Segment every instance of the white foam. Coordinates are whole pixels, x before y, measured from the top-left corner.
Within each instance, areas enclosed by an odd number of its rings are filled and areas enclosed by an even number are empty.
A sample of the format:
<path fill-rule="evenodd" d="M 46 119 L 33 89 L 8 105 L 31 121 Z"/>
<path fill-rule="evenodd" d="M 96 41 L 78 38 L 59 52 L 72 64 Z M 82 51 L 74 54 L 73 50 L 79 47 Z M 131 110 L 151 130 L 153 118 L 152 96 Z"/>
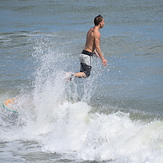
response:
<path fill-rule="evenodd" d="M 152 160 L 162 160 L 161 155 L 163 151 L 163 123 L 160 121 L 155 121 L 148 124 L 144 124 L 141 122 L 134 122 L 130 120 L 129 115 L 120 112 L 113 114 L 108 115 L 96 113 L 92 114 L 89 114 L 90 108 L 86 103 L 79 103 L 81 102 L 73 104 L 69 103 L 64 103 L 59 109 L 57 121 L 53 123 L 53 130 L 49 133 L 40 139 L 42 146 L 42 150 L 45 152 L 60 153 L 60 154 L 64 153 L 68 154 L 71 159 L 95 160 L 98 161 L 111 160 L 117 162 L 143 162 L 152 162 Z"/>
<path fill-rule="evenodd" d="M 1 126 L 0 141 L 9 141 L 20 140 L 24 141 L 28 140 L 33 141 L 37 141 L 41 146 L 43 152 L 47 152 L 57 153 L 68 159 L 72 159 L 104 161 L 109 161 L 117 163 L 135 163 L 146 162 L 151 163 L 155 162 L 159 163 L 163 163 L 163 122 L 158 120 L 153 121 L 149 123 L 145 123 L 141 121 L 132 121 L 129 114 L 120 112 L 109 114 L 91 113 L 91 107 L 87 102 L 92 94 L 93 88 L 90 92 L 88 85 L 91 85 L 93 81 L 89 80 L 84 87 L 83 96 L 78 100 L 78 93 L 75 81 L 69 83 L 64 81 L 64 74 L 61 67 L 60 68 L 58 62 L 61 63 L 60 58 L 60 54 L 43 44 L 41 44 L 36 50 L 35 56 L 39 55 L 40 65 L 35 74 L 36 77 L 33 92 L 19 96 L 19 103 L 17 106 L 19 110 L 19 114 L 13 125 L 0 118 Z"/>

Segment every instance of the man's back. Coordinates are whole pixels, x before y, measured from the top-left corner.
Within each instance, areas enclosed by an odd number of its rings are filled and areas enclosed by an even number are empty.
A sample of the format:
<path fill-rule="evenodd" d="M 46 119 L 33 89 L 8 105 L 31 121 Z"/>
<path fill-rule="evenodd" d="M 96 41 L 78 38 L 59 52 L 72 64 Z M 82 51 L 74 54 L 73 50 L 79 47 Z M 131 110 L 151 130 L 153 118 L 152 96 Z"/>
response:
<path fill-rule="evenodd" d="M 91 52 L 94 52 L 95 48 L 95 31 L 94 27 L 92 28 L 88 31 L 86 41 L 85 48 L 84 49 Z"/>

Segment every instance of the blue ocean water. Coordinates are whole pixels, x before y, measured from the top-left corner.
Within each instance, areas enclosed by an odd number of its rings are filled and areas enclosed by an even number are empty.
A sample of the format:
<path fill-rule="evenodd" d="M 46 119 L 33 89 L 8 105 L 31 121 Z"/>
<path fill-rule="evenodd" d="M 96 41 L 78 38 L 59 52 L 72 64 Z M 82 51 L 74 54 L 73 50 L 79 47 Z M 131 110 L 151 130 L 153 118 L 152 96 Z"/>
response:
<path fill-rule="evenodd" d="M 152 162 L 162 163 L 163 147 L 163 52 L 163 4 L 162 0 L 124 0 L 119 0 L 115 1 L 109 0 L 103 0 L 99 1 L 95 0 L 84 1 L 74 0 L 69 1 L 65 0 L 37 0 L 33 1 L 29 0 L 1 0 L 0 7 L 0 103 L 12 97 L 18 99 L 16 104 L 12 108 L 18 111 L 18 114 L 14 114 L 1 107 L 0 112 L 0 158 L 4 163 L 15 162 L 45 162 L 49 163 L 54 162 L 91 162 L 136 163 Z M 84 47 L 86 34 L 89 29 L 93 26 L 93 18 L 101 13 L 105 20 L 105 25 L 101 32 L 101 48 L 109 64 L 106 68 L 102 66 L 100 59 L 94 58 L 91 76 L 87 79 L 76 79 L 71 82 L 65 82 L 64 77 L 65 72 L 70 71 L 75 72 L 79 71 L 80 66 L 78 57 Z"/>

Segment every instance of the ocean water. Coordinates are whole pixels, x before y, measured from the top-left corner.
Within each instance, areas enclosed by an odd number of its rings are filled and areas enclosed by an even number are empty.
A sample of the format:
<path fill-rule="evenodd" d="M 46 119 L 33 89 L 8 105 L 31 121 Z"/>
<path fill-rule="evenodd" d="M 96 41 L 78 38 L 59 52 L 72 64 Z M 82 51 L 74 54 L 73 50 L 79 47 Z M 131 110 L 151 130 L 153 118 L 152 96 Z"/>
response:
<path fill-rule="evenodd" d="M 81 1 L 77 0 L 34 0 L 0 0 L 0 103 L 10 98 L 16 98 L 16 103 L 11 107 L 19 113 L 13 113 L 0 106 L 0 162 L 7 163 L 103 163 L 163 163 L 163 0 L 103 0 L 99 1 L 95 0 L 85 0 Z M 105 26 L 101 31 L 101 48 L 108 62 L 107 68 L 102 66 L 100 59 L 94 57 L 91 75 L 88 79 L 75 79 L 71 82 L 64 80 L 65 72 L 75 72 L 79 71 L 80 66 L 78 57 L 84 47 L 86 34 L 89 29 L 93 26 L 93 18 L 101 13 L 105 20 Z"/>

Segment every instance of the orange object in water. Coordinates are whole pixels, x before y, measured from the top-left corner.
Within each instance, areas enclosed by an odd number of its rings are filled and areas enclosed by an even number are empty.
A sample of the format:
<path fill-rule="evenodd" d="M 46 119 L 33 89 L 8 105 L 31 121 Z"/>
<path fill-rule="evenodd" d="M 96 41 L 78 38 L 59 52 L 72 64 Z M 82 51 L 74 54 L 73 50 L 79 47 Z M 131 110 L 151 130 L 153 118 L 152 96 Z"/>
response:
<path fill-rule="evenodd" d="M 19 113 L 17 111 L 13 110 L 13 107 L 15 103 L 16 99 L 17 98 L 13 98 L 11 99 L 7 99 L 7 100 L 3 102 L 2 106 L 9 111 L 13 112 L 14 113 Z"/>

